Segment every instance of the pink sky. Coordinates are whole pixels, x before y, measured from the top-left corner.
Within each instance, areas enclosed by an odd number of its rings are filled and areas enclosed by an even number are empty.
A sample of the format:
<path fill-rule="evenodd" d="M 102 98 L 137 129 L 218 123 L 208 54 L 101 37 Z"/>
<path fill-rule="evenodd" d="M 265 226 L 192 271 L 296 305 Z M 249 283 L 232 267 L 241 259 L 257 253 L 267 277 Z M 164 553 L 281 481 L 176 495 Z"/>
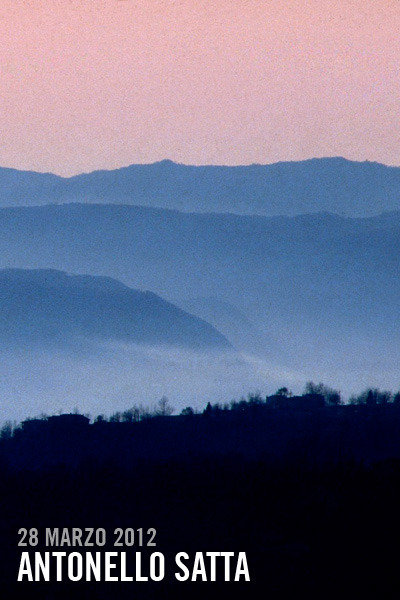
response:
<path fill-rule="evenodd" d="M 338 155 L 358 160 L 373 160 L 400 165 L 400 1 L 394 0 L 54 0 L 0 0 L 0 98 L 1 116 L 0 165 L 68 174 L 100 168 L 112 168 L 136 162 L 151 162 L 167 158 L 186 163 L 242 164 Z"/>

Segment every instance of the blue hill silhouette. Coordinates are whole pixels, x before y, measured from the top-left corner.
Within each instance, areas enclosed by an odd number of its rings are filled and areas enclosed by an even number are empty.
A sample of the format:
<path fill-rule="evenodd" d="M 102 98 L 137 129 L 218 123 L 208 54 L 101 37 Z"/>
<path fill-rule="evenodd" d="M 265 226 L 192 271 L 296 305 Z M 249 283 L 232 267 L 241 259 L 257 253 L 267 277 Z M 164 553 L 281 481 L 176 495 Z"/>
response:
<path fill-rule="evenodd" d="M 68 178 L 47 174 L 0 168 L 0 206 L 31 205 L 71 202 L 119 203 L 177 209 L 192 212 L 226 212 L 272 216 L 297 214 L 324 211 L 351 216 L 365 216 L 400 208 L 400 168 L 369 162 L 355 162 L 337 157 L 265 165 L 231 166 L 191 166 L 179 164 L 167 160 L 151 164 L 135 165 L 108 171 L 97 171 Z"/>
<path fill-rule="evenodd" d="M 39 343 L 54 341 L 64 344 L 77 337 L 92 339 L 118 340 L 140 344 L 196 348 L 231 348 L 227 340 L 206 322 L 187 313 L 153 293 L 134 290 L 111 278 L 79 275 L 73 276 L 54 270 L 5 269 L 0 272 L 0 341 L 20 340 L 25 346 L 32 342 Z"/>
<path fill-rule="evenodd" d="M 0 265 L 37 269 L 49 267 L 75 273 L 91 273 L 113 277 L 134 288 L 148 289 L 212 324 L 241 352 L 260 355 L 269 362 L 260 364 L 258 370 L 266 381 L 277 382 L 288 375 L 301 386 L 308 376 L 330 382 L 338 381 L 342 391 L 352 393 L 355 380 L 364 379 L 378 386 L 396 386 L 398 366 L 398 328 L 400 283 L 398 279 L 400 212 L 356 219 L 327 214 L 269 218 L 257 216 L 191 214 L 161 209 L 127 206 L 69 204 L 60 206 L 0 208 Z M 203 298 L 201 306 L 187 303 L 197 298 Z"/>

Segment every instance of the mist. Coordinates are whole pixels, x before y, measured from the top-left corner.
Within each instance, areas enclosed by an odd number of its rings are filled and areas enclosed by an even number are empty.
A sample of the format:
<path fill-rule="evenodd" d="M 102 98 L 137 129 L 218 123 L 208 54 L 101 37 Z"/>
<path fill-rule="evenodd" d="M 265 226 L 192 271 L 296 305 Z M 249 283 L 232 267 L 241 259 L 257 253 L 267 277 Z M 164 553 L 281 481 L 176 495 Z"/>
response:
<path fill-rule="evenodd" d="M 255 390 L 266 391 L 266 378 L 262 366 L 234 352 L 209 351 L 199 352 L 189 350 L 114 343 L 105 343 L 95 346 L 85 342 L 80 348 L 61 349 L 47 348 L 3 350 L 0 371 L 0 393 L 2 400 L 0 410 L 0 421 L 13 420 L 18 421 L 41 414 L 53 414 L 77 410 L 94 416 L 127 409 L 138 403 L 150 407 L 165 394 L 178 413 L 187 405 L 202 411 L 207 402 L 227 402 Z"/>

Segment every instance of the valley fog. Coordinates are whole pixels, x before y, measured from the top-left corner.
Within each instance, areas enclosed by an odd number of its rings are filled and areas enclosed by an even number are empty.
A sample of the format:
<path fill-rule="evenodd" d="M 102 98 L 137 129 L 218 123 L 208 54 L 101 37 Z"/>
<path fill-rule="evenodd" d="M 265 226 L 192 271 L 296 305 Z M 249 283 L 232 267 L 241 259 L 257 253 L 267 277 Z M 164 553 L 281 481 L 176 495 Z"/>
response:
<path fill-rule="evenodd" d="M 210 351 L 198 352 L 188 350 L 114 343 L 95 344 L 86 341 L 70 349 L 48 348 L 2 350 L 2 360 L 0 370 L 0 393 L 2 400 L 0 411 L 0 422 L 19 421 L 45 413 L 72 412 L 77 409 L 94 417 L 100 414 L 108 415 L 139 405 L 152 409 L 162 396 L 166 396 L 177 414 L 188 405 L 202 412 L 208 402 L 224 404 L 252 393 L 271 394 L 284 384 L 297 394 L 303 390 L 307 373 L 310 379 L 321 380 L 340 389 L 345 400 L 354 393 L 360 392 L 363 385 L 395 390 L 399 389 L 398 355 L 386 356 L 383 364 L 377 365 L 372 352 L 361 357 L 350 366 L 343 357 L 341 364 L 337 357 L 322 353 L 318 359 L 316 352 L 313 360 L 273 364 L 263 357 L 244 353 Z"/>
<path fill-rule="evenodd" d="M 2 362 L 0 370 L 0 393 L 2 400 L 0 411 L 0 421 L 13 420 L 18 421 L 44 413 L 71 412 L 75 410 L 95 416 L 125 410 L 141 404 L 151 409 L 162 396 L 166 396 L 177 413 L 187 406 L 203 410 L 207 402 L 227 402 L 256 389 L 265 391 L 266 383 L 263 366 L 232 353 L 216 352 L 200 352 L 110 343 L 95 347 L 86 343 L 79 348 L 63 349 L 45 349 L 2 351 Z"/>

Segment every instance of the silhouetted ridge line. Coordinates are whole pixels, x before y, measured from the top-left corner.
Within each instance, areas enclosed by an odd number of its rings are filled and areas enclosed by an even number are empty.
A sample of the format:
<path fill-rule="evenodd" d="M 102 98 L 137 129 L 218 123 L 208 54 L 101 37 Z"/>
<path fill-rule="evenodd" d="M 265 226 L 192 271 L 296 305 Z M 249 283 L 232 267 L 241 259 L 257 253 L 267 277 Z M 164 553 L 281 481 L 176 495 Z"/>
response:
<path fill-rule="evenodd" d="M 309 159 L 304 161 L 281 162 L 267 165 L 256 164 L 244 166 L 195 166 L 179 164 L 166 160 L 150 164 L 137 164 L 110 171 L 100 170 L 65 178 L 49 174 L 11 169 L 0 169 L 0 205 L 5 206 L 73 202 L 130 204 L 179 209 L 190 212 L 223 212 L 243 214 L 274 215 L 291 215 L 323 211 L 352 216 L 373 215 L 386 210 L 399 209 L 400 167 L 391 167 L 371 162 L 355 162 L 338 157 Z"/>
<path fill-rule="evenodd" d="M 294 395 L 286 388 L 281 388 L 274 394 L 263 399 L 259 394 L 223 405 L 209 403 L 201 413 L 189 406 L 173 417 L 174 409 L 165 396 L 153 407 L 137 405 L 125 411 L 115 413 L 108 417 L 99 415 L 91 422 L 89 417 L 79 414 L 66 414 L 25 420 L 18 426 L 6 422 L 1 432 L 3 460 L 11 465 L 30 468 L 35 465 L 67 463 L 78 464 L 84 460 L 112 460 L 122 464 L 130 464 L 132 460 L 190 460 L 192 456 L 238 455 L 248 459 L 267 456 L 274 460 L 282 460 L 296 448 L 305 447 L 315 461 L 340 461 L 344 454 L 358 460 L 374 460 L 391 456 L 400 457 L 400 440 L 397 434 L 400 423 L 400 391 L 395 394 L 375 389 L 368 389 L 351 399 L 349 403 L 343 404 L 339 392 L 325 385 L 308 382 L 303 395 Z"/>
<path fill-rule="evenodd" d="M 229 342 L 209 324 L 164 300 L 152 292 L 135 290 L 110 277 L 81 275 L 71 275 L 52 269 L 6 269 L 0 271 L 0 342 L 9 344 L 18 340 L 26 346 L 52 340 L 62 344 L 67 343 L 69 339 L 79 336 L 85 339 L 121 340 L 131 343 L 196 348 L 231 349 Z"/>

